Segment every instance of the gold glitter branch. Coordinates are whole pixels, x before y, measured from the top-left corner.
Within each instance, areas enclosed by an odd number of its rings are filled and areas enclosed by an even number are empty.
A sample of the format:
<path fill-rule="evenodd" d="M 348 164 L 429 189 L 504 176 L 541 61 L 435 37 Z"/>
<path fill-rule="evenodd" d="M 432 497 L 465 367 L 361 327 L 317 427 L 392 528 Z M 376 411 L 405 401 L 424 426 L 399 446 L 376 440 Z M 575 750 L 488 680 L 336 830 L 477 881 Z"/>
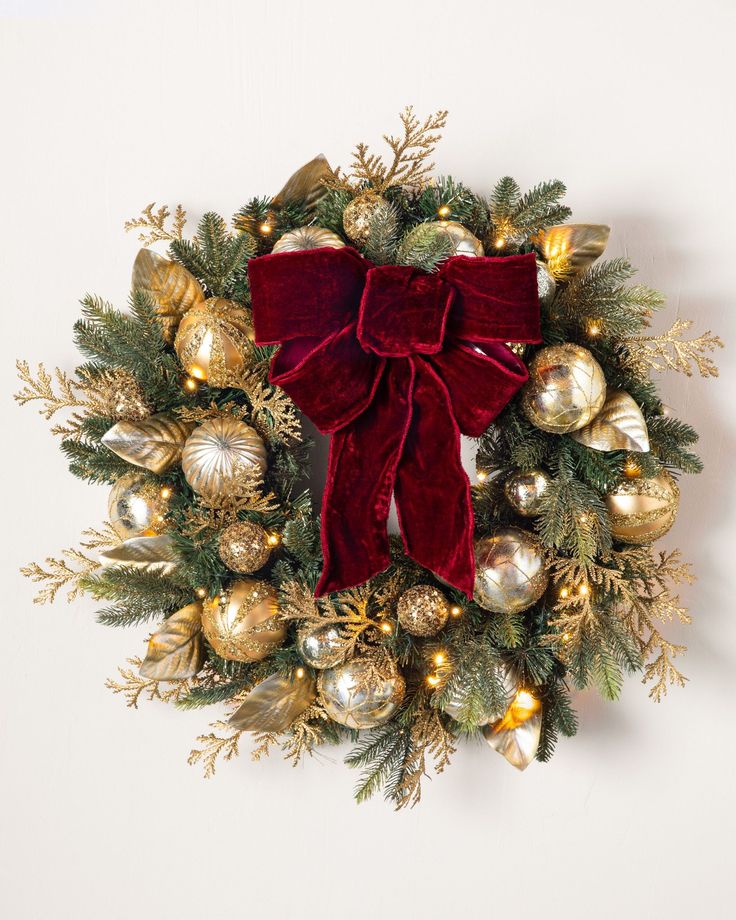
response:
<path fill-rule="evenodd" d="M 370 592 L 365 586 L 340 593 L 333 599 L 315 599 L 311 590 L 301 582 L 293 581 L 286 584 L 283 589 L 280 611 L 283 618 L 289 620 L 298 620 L 315 625 L 325 625 L 330 624 L 339 626 L 347 655 L 352 655 L 357 644 L 365 632 L 372 627 L 380 630 L 380 624 L 368 615 Z"/>
<path fill-rule="evenodd" d="M 20 360 L 15 363 L 19 378 L 26 385 L 13 397 L 21 406 L 36 400 L 42 404 L 38 411 L 46 420 L 50 420 L 55 413 L 63 409 L 85 408 L 88 402 L 79 394 L 80 384 L 59 368 L 55 368 L 53 376 L 47 372 L 43 364 L 39 364 L 35 375 L 31 371 L 27 361 Z"/>
<path fill-rule="evenodd" d="M 693 366 L 703 378 L 718 377 L 718 369 L 715 363 L 708 355 L 717 349 L 725 347 L 723 341 L 717 336 L 708 331 L 693 339 L 682 339 L 683 334 L 692 327 L 693 321 L 677 319 L 669 330 L 657 336 L 635 337 L 623 341 L 627 351 L 626 362 L 642 376 L 652 370 L 659 371 L 667 369 L 682 373 L 689 377 L 693 375 Z"/>
<path fill-rule="evenodd" d="M 193 766 L 201 761 L 204 767 L 204 778 L 210 778 L 214 776 L 219 757 L 228 762 L 239 755 L 239 741 L 244 730 L 234 729 L 228 722 L 216 721 L 210 726 L 216 731 L 198 736 L 196 740 L 200 744 L 204 746 L 200 749 L 193 749 L 188 758 L 188 763 Z"/>
<path fill-rule="evenodd" d="M 245 374 L 232 381 L 231 385 L 240 389 L 245 393 L 252 407 L 252 422 L 262 436 L 267 440 L 275 440 L 287 444 L 299 439 L 302 430 L 296 408 L 290 398 L 280 389 L 265 385 L 257 371 L 249 374 Z"/>
<path fill-rule="evenodd" d="M 172 215 L 165 204 L 154 213 L 155 201 L 143 209 L 140 216 L 126 221 L 124 227 L 126 233 L 136 229 L 141 230 L 137 238 L 146 246 L 156 242 L 165 240 L 170 241 L 181 239 L 186 221 L 186 212 L 181 205 L 177 205 L 174 213 L 172 225 L 170 231 L 166 226 L 166 221 Z"/>
<path fill-rule="evenodd" d="M 437 709 L 422 705 L 411 723 L 410 734 L 409 754 L 402 766 L 402 776 L 396 790 L 397 810 L 407 806 L 414 807 L 421 800 L 421 780 L 428 775 L 428 759 L 432 759 L 435 773 L 440 775 L 449 764 L 451 757 L 456 752 L 455 739 L 444 724 Z"/>
<path fill-rule="evenodd" d="M 149 701 L 157 700 L 167 703 L 173 703 L 190 693 L 195 685 L 195 681 L 188 679 L 184 679 L 169 681 L 162 681 L 142 677 L 139 672 L 142 661 L 141 657 L 131 657 L 126 660 L 130 667 L 118 667 L 122 682 L 110 678 L 106 680 L 105 686 L 116 694 L 123 694 L 128 707 L 137 709 L 142 696 L 146 696 Z"/>

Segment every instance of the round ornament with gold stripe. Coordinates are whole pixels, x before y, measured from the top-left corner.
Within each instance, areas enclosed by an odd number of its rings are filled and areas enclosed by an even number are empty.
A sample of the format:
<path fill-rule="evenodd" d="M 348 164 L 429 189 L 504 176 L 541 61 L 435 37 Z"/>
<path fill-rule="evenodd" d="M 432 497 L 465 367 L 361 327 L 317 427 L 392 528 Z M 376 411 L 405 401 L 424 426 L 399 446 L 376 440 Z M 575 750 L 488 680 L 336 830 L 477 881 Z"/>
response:
<path fill-rule="evenodd" d="M 539 515 L 542 499 L 549 487 L 551 481 L 549 475 L 540 468 L 528 471 L 518 471 L 510 475 L 504 483 L 504 494 L 508 502 L 517 513 L 524 517 L 534 517 Z"/>
<path fill-rule="evenodd" d="M 207 420 L 197 427 L 186 440 L 182 453 L 182 470 L 187 481 L 194 491 L 206 497 L 213 497 L 228 492 L 235 495 L 242 494 L 252 487 L 253 481 L 262 478 L 267 466 L 267 455 L 264 442 L 255 430 L 240 419 L 230 416 L 223 416 Z"/>
<path fill-rule="evenodd" d="M 549 578 L 542 545 L 535 536 L 528 532 L 515 527 L 498 529 L 492 536 L 484 537 L 477 541 L 475 548 L 476 571 L 474 599 L 481 607 L 492 612 L 507 613 L 518 613 L 528 608 L 538 600 L 546 590 Z"/>
<path fill-rule="evenodd" d="M 285 623 L 279 614 L 276 593 L 271 584 L 255 579 L 242 579 L 234 582 L 221 594 L 207 600 L 203 603 L 202 628 L 206 639 L 220 657 L 230 660 L 248 662 L 262 660 L 283 643 L 287 632 Z"/>
<path fill-rule="evenodd" d="M 608 510 L 613 538 L 619 541 L 631 544 L 647 544 L 655 541 L 667 533 L 674 523 L 679 506 L 680 490 L 671 475 L 665 471 L 654 477 L 637 477 L 625 479 L 605 496 Z"/>
<path fill-rule="evenodd" d="M 314 226 L 305 226 L 287 232 L 275 243 L 272 253 L 299 251 L 321 248 L 343 248 L 346 244 L 338 235 L 327 229 Z"/>
<path fill-rule="evenodd" d="M 252 321 L 248 313 L 234 302 L 220 297 L 214 297 L 208 299 L 185 314 L 179 325 L 174 344 L 177 355 L 187 373 L 196 380 L 207 381 L 210 386 L 225 387 L 244 367 L 246 354 L 250 350 L 253 337 Z"/>
<path fill-rule="evenodd" d="M 429 226 L 435 228 L 437 233 L 446 236 L 452 245 L 453 250 L 452 255 L 475 257 L 480 257 L 484 255 L 483 243 L 470 231 L 460 223 L 455 221 L 435 221 L 422 226 Z"/>
<path fill-rule="evenodd" d="M 377 650 L 376 652 L 355 657 L 333 668 L 321 671 L 318 680 L 318 691 L 324 709 L 334 721 L 353 729 L 368 729 L 383 724 L 394 716 L 403 699 L 405 692 L 405 682 L 398 669 L 396 661 L 388 652 Z"/>

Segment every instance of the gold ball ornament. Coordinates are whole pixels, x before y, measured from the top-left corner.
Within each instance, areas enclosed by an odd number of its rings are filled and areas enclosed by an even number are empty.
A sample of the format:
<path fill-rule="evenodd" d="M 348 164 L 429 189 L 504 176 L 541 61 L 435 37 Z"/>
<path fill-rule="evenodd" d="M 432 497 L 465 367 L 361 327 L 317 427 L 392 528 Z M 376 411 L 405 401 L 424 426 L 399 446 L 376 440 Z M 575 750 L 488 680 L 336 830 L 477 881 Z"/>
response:
<path fill-rule="evenodd" d="M 480 257 L 484 255 L 484 247 L 480 240 L 459 222 L 450 221 L 429 222 L 429 226 L 436 228 L 438 234 L 447 235 L 453 247 L 453 255 L 475 257 Z"/>
<path fill-rule="evenodd" d="M 549 476 L 542 470 L 537 469 L 526 472 L 517 472 L 510 475 L 504 483 L 504 496 L 516 513 L 524 517 L 533 517 L 538 516 L 542 497 L 547 490 L 551 481 Z"/>
<path fill-rule="evenodd" d="M 475 551 L 476 572 L 474 598 L 477 604 L 489 611 L 503 613 L 518 613 L 528 608 L 538 600 L 547 588 L 548 578 L 542 544 L 531 534 L 516 527 L 509 527 L 498 530 L 491 536 L 482 538 L 476 542 Z"/>
<path fill-rule="evenodd" d="M 314 226 L 306 226 L 286 232 L 275 244 L 272 253 L 310 250 L 320 248 L 343 248 L 346 244 L 339 236 L 330 230 Z"/>
<path fill-rule="evenodd" d="M 244 579 L 233 582 L 222 594 L 205 601 L 203 605 L 202 626 L 205 637 L 218 655 L 226 659 L 247 662 L 262 660 L 283 643 L 287 630 L 284 620 L 280 617 L 277 604 L 276 592 L 270 584 L 254 579 Z"/>
<path fill-rule="evenodd" d="M 387 200 L 372 190 L 359 195 L 348 204 L 343 213 L 343 229 L 352 242 L 361 245 L 367 241 L 370 230 L 371 220 L 378 209 L 388 205 Z"/>
<path fill-rule="evenodd" d="M 428 585 L 417 585 L 404 592 L 399 599 L 397 608 L 398 620 L 407 633 L 415 636 L 426 637 L 432 636 L 439 632 L 446 624 L 450 613 L 450 606 L 445 596 L 435 587 Z"/>
<path fill-rule="evenodd" d="M 229 569 L 240 574 L 250 574 L 261 568 L 267 563 L 270 556 L 271 549 L 266 531 L 260 525 L 250 521 L 239 521 L 227 527 L 220 536 L 218 547 L 220 558 Z"/>
<path fill-rule="evenodd" d="M 162 534 L 166 528 L 164 517 L 167 505 L 161 494 L 161 487 L 154 481 L 143 474 L 131 471 L 122 477 L 112 487 L 108 502 L 108 516 L 114 530 L 122 540 L 143 536 L 156 536 Z"/>
<path fill-rule="evenodd" d="M 537 273 L 537 283 L 538 295 L 540 303 L 546 306 L 550 304 L 554 298 L 557 287 L 556 281 L 547 267 L 544 263 L 538 260 L 536 263 Z"/>
<path fill-rule="evenodd" d="M 556 434 L 563 434 L 577 430 L 585 426 L 596 416 L 603 406 L 606 398 L 606 381 L 601 367 L 588 350 L 575 344 L 568 343 L 544 348 L 535 355 L 529 366 L 529 379 L 522 392 L 522 407 L 529 420 L 539 429 Z"/>
<path fill-rule="evenodd" d="M 655 477 L 645 477 L 626 479 L 605 496 L 610 519 L 612 535 L 616 540 L 631 544 L 648 544 L 658 539 L 668 532 L 674 523 L 679 506 L 680 492 L 674 480 L 668 473 L 664 471 Z"/>
<path fill-rule="evenodd" d="M 336 667 L 321 671 L 318 680 L 318 692 L 325 711 L 334 721 L 353 729 L 366 729 L 378 726 L 390 720 L 399 708 L 405 694 L 405 682 L 399 671 L 395 660 L 387 653 L 375 653 L 351 659 Z"/>
<path fill-rule="evenodd" d="M 306 664 L 316 669 L 321 670 L 334 667 L 342 662 L 345 658 L 347 649 L 343 636 L 337 624 L 328 624 L 305 627 L 299 630 L 296 643 L 299 653 Z"/>
<path fill-rule="evenodd" d="M 253 336 L 252 322 L 248 313 L 232 301 L 218 297 L 212 297 L 187 312 L 179 324 L 174 344 L 177 355 L 187 373 L 196 380 L 207 381 L 210 386 L 223 387 L 244 368 L 245 356 L 250 349 Z"/>
<path fill-rule="evenodd" d="M 267 466 L 267 455 L 264 443 L 256 431 L 240 419 L 230 416 L 209 419 L 195 429 L 186 441 L 182 453 L 182 470 L 187 481 L 194 491 L 206 497 L 212 497 L 226 492 L 235 495 L 244 493 L 252 484 L 254 478 L 262 478 Z"/>

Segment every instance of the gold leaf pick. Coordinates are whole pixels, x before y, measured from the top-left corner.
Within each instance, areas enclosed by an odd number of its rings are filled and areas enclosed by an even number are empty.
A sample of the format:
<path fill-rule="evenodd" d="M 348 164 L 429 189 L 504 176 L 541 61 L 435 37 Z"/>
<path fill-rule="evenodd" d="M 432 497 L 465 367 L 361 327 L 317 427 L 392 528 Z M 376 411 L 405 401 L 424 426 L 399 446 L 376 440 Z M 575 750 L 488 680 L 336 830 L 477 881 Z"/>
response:
<path fill-rule="evenodd" d="M 180 317 L 195 305 L 204 301 L 204 293 L 198 281 L 189 271 L 179 264 L 163 257 L 151 250 L 143 248 L 139 252 L 133 265 L 132 282 L 133 289 L 142 289 L 150 292 L 159 307 L 158 312 L 162 315 Z"/>
<path fill-rule="evenodd" d="M 204 661 L 204 651 L 201 630 L 201 604 L 196 602 L 188 605 L 167 618 L 157 632 L 152 635 L 149 641 L 146 656 L 140 668 L 141 676 L 150 679 L 170 681 L 189 678 L 198 673 Z"/>
<path fill-rule="evenodd" d="M 601 451 L 626 450 L 638 452 L 648 452 L 650 448 L 647 426 L 639 406 L 629 394 L 622 390 L 612 390 L 607 393 L 606 401 L 597 416 L 583 428 L 570 434 L 573 439 L 595 450 Z"/>
<path fill-rule="evenodd" d="M 257 732 L 281 732 L 288 728 L 298 716 L 310 706 L 316 697 L 316 683 L 312 675 L 304 672 L 301 677 L 297 674 L 291 679 L 278 674 L 273 674 L 251 690 L 243 703 L 230 719 L 229 724 L 236 729 Z"/>
<path fill-rule="evenodd" d="M 118 545 L 101 552 L 100 557 L 102 565 L 124 565 L 150 572 L 155 572 L 161 575 L 167 575 L 174 571 L 177 565 L 177 557 L 175 553 L 172 538 L 168 535 L 136 537 L 129 539 Z"/>
<path fill-rule="evenodd" d="M 561 278 L 586 271 L 603 252 L 608 240 L 610 229 L 607 225 L 585 224 L 568 224 L 553 226 L 540 233 L 538 238 L 548 269 L 554 277 Z"/>
<path fill-rule="evenodd" d="M 121 420 L 106 432 L 101 441 L 111 451 L 131 464 L 149 469 L 155 473 L 161 473 L 179 461 L 181 457 L 184 442 L 194 427 L 166 414 L 157 414 L 139 421 Z"/>
<path fill-rule="evenodd" d="M 274 198 L 273 203 L 275 207 L 279 208 L 289 203 L 303 201 L 308 216 L 313 216 L 317 206 L 327 191 L 324 180 L 334 177 L 334 173 L 324 155 L 320 154 L 295 172 L 287 181 L 284 186 Z"/>

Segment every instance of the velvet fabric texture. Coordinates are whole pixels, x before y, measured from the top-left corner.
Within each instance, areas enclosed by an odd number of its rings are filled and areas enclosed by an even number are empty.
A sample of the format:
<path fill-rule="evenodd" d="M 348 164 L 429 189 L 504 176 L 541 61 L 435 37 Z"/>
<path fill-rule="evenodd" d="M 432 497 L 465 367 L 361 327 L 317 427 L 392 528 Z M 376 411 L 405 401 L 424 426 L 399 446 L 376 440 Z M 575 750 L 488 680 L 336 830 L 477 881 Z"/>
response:
<path fill-rule="evenodd" d="M 323 571 L 316 592 L 318 596 L 361 584 L 390 564 L 387 522 L 393 493 L 406 554 L 471 598 L 474 584 L 473 519 L 469 482 L 460 461 L 460 433 L 479 437 L 528 378 L 524 363 L 503 343 L 509 341 L 535 343 L 541 341 L 535 258 L 533 254 L 498 258 L 452 257 L 431 275 L 405 266 L 375 266 L 348 247 L 271 254 L 250 261 L 249 270 L 256 343 L 282 345 L 271 362 L 270 381 L 284 389 L 321 432 L 332 434 L 322 514 Z"/>

